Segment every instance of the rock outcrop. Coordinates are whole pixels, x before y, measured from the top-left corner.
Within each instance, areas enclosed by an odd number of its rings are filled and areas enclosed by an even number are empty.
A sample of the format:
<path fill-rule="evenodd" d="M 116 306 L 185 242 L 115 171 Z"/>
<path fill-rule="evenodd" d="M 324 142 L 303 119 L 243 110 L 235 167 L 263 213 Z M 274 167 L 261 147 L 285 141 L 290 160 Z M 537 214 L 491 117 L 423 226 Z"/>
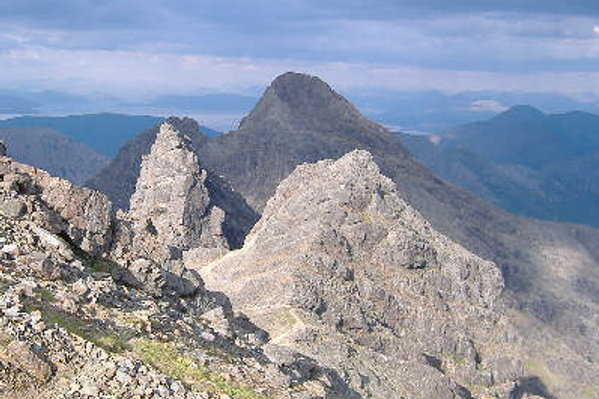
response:
<path fill-rule="evenodd" d="M 223 233 L 224 211 L 213 204 L 206 186 L 207 172 L 201 169 L 197 158 L 190 146 L 189 140 L 169 123 L 163 123 L 149 154 L 143 157 L 138 181 L 132 198 L 128 217 L 131 221 L 133 234 L 132 250 L 135 255 L 161 262 L 183 259 L 184 253 L 193 250 L 193 257 L 213 258 L 221 255 L 229 249 Z"/>
<path fill-rule="evenodd" d="M 51 176 L 46 172 L 30 166 L 16 162 L 9 157 L 0 158 L 0 173 L 2 177 L 0 184 L 0 194 L 2 201 L 0 212 L 6 217 L 21 217 L 29 213 L 42 229 L 53 236 L 47 240 L 53 241 L 55 236 L 60 236 L 62 240 L 66 240 L 94 256 L 100 255 L 106 252 L 110 247 L 112 240 L 114 212 L 108 199 L 102 193 L 92 190 L 78 187 L 66 180 Z"/>
<path fill-rule="evenodd" d="M 538 336 L 531 340 L 520 333 L 509 317 L 502 297 L 503 279 L 497 266 L 474 255 L 439 233 L 399 195 L 392 181 L 381 175 L 371 155 L 363 151 L 354 151 L 337 160 L 299 166 L 279 187 L 265 208 L 263 216 L 247 238 L 244 247 L 201 269 L 207 288 L 225 292 L 236 307 L 248 314 L 257 325 L 270 333 L 273 343 L 299 351 L 338 371 L 362 397 L 383 398 L 511 398 L 529 377 L 526 362 L 535 360 Z M 590 368 L 583 373 L 586 386 L 592 386 L 592 374 L 598 370 L 581 355 L 567 349 L 560 349 L 562 356 Z M 551 396 L 550 391 L 527 387 L 526 392 Z M 578 387 L 561 388 L 573 395 Z"/>
<path fill-rule="evenodd" d="M 249 314 L 258 325 L 271 333 L 274 342 L 304 351 L 347 376 L 362 397 L 457 398 L 469 397 L 469 386 L 480 385 L 487 392 L 502 392 L 506 398 L 522 371 L 517 358 L 508 359 L 498 347 L 507 343 L 503 337 L 507 330 L 498 299 L 504 286 L 500 271 L 495 265 L 476 257 L 438 233 L 398 195 L 392 181 L 382 176 L 369 153 L 355 150 L 336 161 L 325 161 L 298 167 L 279 187 L 268 203 L 262 218 L 249 235 L 243 248 L 200 270 L 208 287 L 225 292 L 236 306 Z M 491 365 L 500 359 L 509 365 L 501 377 Z"/>
<path fill-rule="evenodd" d="M 142 157 L 150 153 L 152 145 L 155 141 L 161 125 L 158 125 L 145 131 L 123 146 L 113 161 L 96 176 L 87 182 L 88 186 L 106 193 L 110 200 L 118 207 L 125 210 L 129 209 L 131 196 L 135 190 L 136 184 L 140 174 Z M 223 231 L 229 246 L 233 248 L 240 247 L 246 234 L 259 217 L 247 204 L 244 198 L 239 194 L 232 190 L 229 184 L 215 173 L 208 171 L 205 182 L 212 200 L 216 206 L 225 211 L 225 217 Z M 202 134 L 196 121 L 189 118 L 182 118 L 170 117 L 165 121 L 188 138 L 192 149 L 195 153 L 209 141 L 208 137 Z"/>

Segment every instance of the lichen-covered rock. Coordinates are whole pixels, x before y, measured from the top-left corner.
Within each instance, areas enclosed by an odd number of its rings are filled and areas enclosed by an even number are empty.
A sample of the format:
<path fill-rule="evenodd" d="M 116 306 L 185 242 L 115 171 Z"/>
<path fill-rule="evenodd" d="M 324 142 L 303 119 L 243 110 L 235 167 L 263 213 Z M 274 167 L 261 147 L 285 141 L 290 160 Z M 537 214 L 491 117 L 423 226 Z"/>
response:
<path fill-rule="evenodd" d="M 11 364 L 13 367 L 22 371 L 29 375 L 33 379 L 43 383 L 51 377 L 52 373 L 52 367 L 43 357 L 41 353 L 34 351 L 32 345 L 21 341 L 13 341 L 2 351 L 0 353 L 0 361 Z"/>
<path fill-rule="evenodd" d="M 16 218 L 23 216 L 27 212 L 27 208 L 25 204 L 21 201 L 17 199 L 9 199 L 0 203 L 0 214 L 1 214 L 7 217 Z"/>

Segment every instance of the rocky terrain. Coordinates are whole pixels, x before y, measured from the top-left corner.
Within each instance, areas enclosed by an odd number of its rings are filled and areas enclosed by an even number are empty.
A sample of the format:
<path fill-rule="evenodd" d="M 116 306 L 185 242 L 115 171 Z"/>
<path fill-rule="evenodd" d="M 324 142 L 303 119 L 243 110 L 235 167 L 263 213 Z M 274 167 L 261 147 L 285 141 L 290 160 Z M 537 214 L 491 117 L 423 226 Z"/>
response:
<path fill-rule="evenodd" d="M 547 397 L 582 397 L 596 390 L 597 365 L 586 357 L 590 353 L 569 348 L 569 340 L 553 335 L 550 328 L 535 326 L 546 341 L 541 343 L 526 330 L 532 326 L 526 315 L 509 313 L 502 295 L 504 281 L 497 266 L 474 255 L 435 231 L 430 224 L 401 197 L 391 180 L 381 175 L 370 153 L 355 150 L 334 162 L 330 160 L 300 166 L 280 184 L 274 196 L 269 200 L 262 217 L 247 238 L 243 248 L 199 269 L 208 287 L 227 293 L 235 307 L 244 311 L 257 325 L 270 333 L 273 341 L 298 350 L 339 371 L 363 397 L 388 398 L 463 398 L 520 397 L 526 393 Z M 538 356 L 551 348 L 560 355 Z M 565 365 L 577 364 L 576 371 Z"/>
<path fill-rule="evenodd" d="M 144 156 L 128 216 L 131 221 L 131 228 L 134 233 L 131 248 L 136 257 L 144 254 L 147 258 L 164 262 L 182 259 L 187 252 L 193 249 L 195 253 L 194 257 L 218 257 L 229 249 L 223 230 L 225 216 L 224 211 L 213 204 L 206 184 L 207 172 L 201 169 L 197 158 L 187 138 L 168 124 L 163 124 L 151 148 L 150 154 Z"/>
<path fill-rule="evenodd" d="M 67 179 L 77 184 L 82 184 L 97 173 L 108 164 L 109 159 L 90 148 L 53 130 L 42 128 L 0 128 L 0 139 L 5 141 L 9 149 L 9 155 L 16 160 L 29 164 L 50 172 L 54 175 Z"/>
<path fill-rule="evenodd" d="M 208 141 L 190 119 L 171 118 L 128 143 L 95 181 L 109 196 L 78 187 L 7 158 L 2 158 L 3 230 L 0 309 L 3 337 L 0 358 L 0 387 L 8 397 L 96 397 L 100 395 L 129 397 L 312 398 L 598 398 L 599 233 L 591 228 L 539 222 L 509 215 L 439 179 L 411 157 L 392 133 L 362 117 L 358 111 L 318 78 L 289 72 L 276 79 L 238 130 Z M 116 374 L 91 371 L 91 362 L 97 370 L 117 364 Z M 84 343 L 84 353 L 66 346 L 72 342 Z M 114 210 L 108 198 L 121 199 L 122 209 Z M 48 329 L 63 337 L 53 341 Z"/>
<path fill-rule="evenodd" d="M 0 398 L 93 398 L 108 397 L 131 398 L 347 398 L 356 396 L 336 372 L 320 366 L 312 359 L 269 342 L 268 334 L 255 326 L 242 314 L 233 311 L 227 298 L 222 294 L 206 290 L 198 273 L 182 268 L 175 273 L 170 262 L 134 256 L 124 250 L 123 241 L 145 232 L 127 228 L 129 215 L 116 215 L 109 201 L 99 192 L 74 186 L 68 182 L 3 156 L 0 160 L 0 343 Z M 176 146 L 185 140 L 167 124 L 163 130 Z M 174 158 L 167 167 L 184 165 L 186 160 Z M 157 229 L 161 243 L 172 238 Z M 160 204 L 145 202 L 148 207 Z M 157 147 L 155 155 L 162 154 Z"/>

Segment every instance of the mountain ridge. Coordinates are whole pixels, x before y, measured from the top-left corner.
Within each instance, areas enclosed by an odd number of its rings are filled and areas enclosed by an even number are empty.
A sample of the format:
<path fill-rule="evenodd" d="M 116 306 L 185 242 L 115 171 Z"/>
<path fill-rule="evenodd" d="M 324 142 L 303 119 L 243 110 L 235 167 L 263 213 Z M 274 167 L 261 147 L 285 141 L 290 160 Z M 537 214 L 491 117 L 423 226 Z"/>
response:
<path fill-rule="evenodd" d="M 596 182 L 599 175 L 599 163 L 595 160 L 599 151 L 599 116 L 584 112 L 546 115 L 528 107 L 524 118 L 520 117 L 523 110 L 511 110 L 489 120 L 451 128 L 430 140 L 425 136 L 419 137 L 404 135 L 399 136 L 418 159 L 444 178 L 477 194 L 514 213 L 548 220 L 581 223 L 597 227 L 599 223 L 599 206 L 596 200 L 599 190 Z"/>
<path fill-rule="evenodd" d="M 8 154 L 17 160 L 40 168 L 60 177 L 65 178 L 77 184 L 82 184 L 88 179 L 97 173 L 109 163 L 109 159 L 83 144 L 53 130 L 45 128 L 16 128 L 0 127 L 0 137 L 5 143 L 8 148 Z"/>
<path fill-rule="evenodd" d="M 276 399 L 389 397 L 498 398 L 520 397 L 577 398 L 594 387 L 597 360 L 595 319 L 598 276 L 597 231 L 570 225 L 554 225 L 508 216 L 438 179 L 410 157 L 389 132 L 354 126 L 347 141 L 337 136 L 334 144 L 369 146 L 377 155 L 354 149 L 339 157 L 296 166 L 278 184 L 260 219 L 241 248 L 207 263 L 200 256 L 182 257 L 179 237 L 170 237 L 170 228 L 162 229 L 162 215 L 202 205 L 195 196 L 179 195 L 171 210 L 162 201 L 172 193 L 186 194 L 191 186 L 200 190 L 202 198 L 213 195 L 204 176 L 201 154 L 208 145 L 191 119 L 170 118 L 168 123 L 145 132 L 119 162 L 138 159 L 140 170 L 126 169 L 134 178 L 135 193 L 129 216 L 141 222 L 131 227 L 124 211 L 114 211 L 105 196 L 88 189 L 79 189 L 27 166 L 2 158 L 0 194 L 9 198 L 0 209 L 0 222 L 11 231 L 0 248 L 8 253 L 9 268 L 0 262 L 1 284 L 10 281 L 0 294 L 0 321 L 9 328 L 9 349 L 0 348 L 0 359 L 16 366 L 14 378 L 20 378 L 39 365 L 41 381 L 50 381 L 49 395 L 69 389 L 47 372 L 68 347 L 49 339 L 36 341 L 51 349 L 47 360 L 31 355 L 35 333 L 20 336 L 21 344 L 15 344 L 17 333 L 31 325 L 46 335 L 56 324 L 38 325 L 34 318 L 59 310 L 60 317 L 95 326 L 102 336 L 118 337 L 100 341 L 78 330 L 93 356 L 102 348 L 121 347 L 127 362 L 110 354 L 94 364 L 102 370 L 118 360 L 117 376 L 128 383 L 115 384 L 115 378 L 90 374 L 89 357 L 71 350 L 87 367 L 75 369 L 67 362 L 67 370 L 78 384 L 129 397 L 128 389 L 162 389 L 162 396 L 196 398 L 188 390 L 193 381 L 163 376 L 144 381 L 169 358 L 198 364 L 194 354 L 212 352 L 208 366 L 217 373 L 229 372 L 233 382 L 246 381 Z M 466 230 L 448 229 L 471 240 L 467 244 L 489 249 L 488 255 L 511 264 L 493 263 L 474 254 L 438 231 L 436 223 L 462 223 Z M 145 250 L 153 239 L 164 244 L 168 256 L 141 257 L 129 243 L 131 234 Z M 13 281 L 17 273 L 29 273 L 37 287 L 56 294 L 56 301 L 40 301 L 41 294 Z M 226 388 L 208 373 L 208 398 L 218 397 Z M 245 131 L 233 132 L 243 137 L 246 150 L 261 150 L 251 145 L 262 132 L 258 129 L 249 141 Z M 296 130 L 282 133 L 304 139 L 318 137 L 317 132 Z M 160 360 L 147 356 L 147 343 L 158 348 Z M 123 312 L 135 317 L 136 323 L 126 326 Z M 17 350 L 27 354 L 25 362 L 15 363 Z M 197 223 L 190 223 L 190 235 L 201 233 Z M 225 231 L 226 217 L 212 220 Z M 141 304 L 153 314 L 149 315 L 136 311 Z M 221 208 L 235 218 L 235 207 Z M 401 163 L 391 154 L 407 156 Z M 61 339 L 74 340 L 68 330 Z M 161 180 L 161 188 L 155 189 L 154 178 Z M 283 160 L 290 167 L 299 159 Z M 430 215 L 430 209 L 449 211 Z M 459 212 L 468 219 L 452 219 Z M 27 299 L 25 307 L 16 290 Z M 203 218 L 214 213 L 199 211 Z"/>
<path fill-rule="evenodd" d="M 306 81 L 312 86 L 301 90 L 329 102 L 333 108 L 348 110 L 340 115 L 331 115 L 331 121 L 322 121 L 328 129 L 318 130 L 316 119 L 307 121 L 288 115 L 280 119 L 274 118 L 279 112 L 256 114 L 244 121 L 241 128 L 218 137 L 195 149 L 203 166 L 226 181 L 256 212 L 260 213 L 280 182 L 302 163 L 313 163 L 323 159 L 336 159 L 356 149 L 368 150 L 384 175 L 392 179 L 408 204 L 418 211 L 436 230 L 480 257 L 494 262 L 500 267 L 506 283 L 506 300 L 512 310 L 522 313 L 553 330 L 570 337 L 577 351 L 591 353 L 595 351 L 590 343 L 596 336 L 593 318 L 597 308 L 595 287 L 599 286 L 599 274 L 596 266 L 599 260 L 599 232 L 582 226 L 542 222 L 511 215 L 459 188 L 444 182 L 412 157 L 393 134 L 373 122 L 347 124 L 348 120 L 360 122 L 359 112 L 337 98 L 324 82 L 298 74 L 288 74 L 284 78 L 301 87 Z M 280 106 L 280 100 L 270 88 L 268 94 L 258 108 L 261 112 L 268 101 Z M 303 115 L 302 109 L 283 106 L 283 111 Z M 120 176 L 107 174 L 104 180 L 119 180 Z M 327 113 L 320 113 L 319 118 L 327 118 Z M 569 326 L 578 326 L 576 332 Z M 351 117 L 343 119 L 348 112 Z"/>

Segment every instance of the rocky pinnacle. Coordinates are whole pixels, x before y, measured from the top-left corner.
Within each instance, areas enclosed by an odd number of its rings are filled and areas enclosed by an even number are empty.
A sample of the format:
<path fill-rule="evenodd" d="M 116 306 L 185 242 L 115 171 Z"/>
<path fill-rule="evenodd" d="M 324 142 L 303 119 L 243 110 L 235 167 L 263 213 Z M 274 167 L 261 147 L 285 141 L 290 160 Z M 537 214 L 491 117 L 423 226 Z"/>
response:
<path fill-rule="evenodd" d="M 143 157 L 140 174 L 131 202 L 131 207 L 128 215 L 132 222 L 134 251 L 151 259 L 164 261 L 174 259 L 181 259 L 184 251 L 195 250 L 199 256 L 220 253 L 228 249 L 222 230 L 222 225 L 225 215 L 221 209 L 212 205 L 206 186 L 207 171 L 201 169 L 197 158 L 191 148 L 188 138 L 168 123 L 160 125 L 160 130 L 149 154 Z"/>

